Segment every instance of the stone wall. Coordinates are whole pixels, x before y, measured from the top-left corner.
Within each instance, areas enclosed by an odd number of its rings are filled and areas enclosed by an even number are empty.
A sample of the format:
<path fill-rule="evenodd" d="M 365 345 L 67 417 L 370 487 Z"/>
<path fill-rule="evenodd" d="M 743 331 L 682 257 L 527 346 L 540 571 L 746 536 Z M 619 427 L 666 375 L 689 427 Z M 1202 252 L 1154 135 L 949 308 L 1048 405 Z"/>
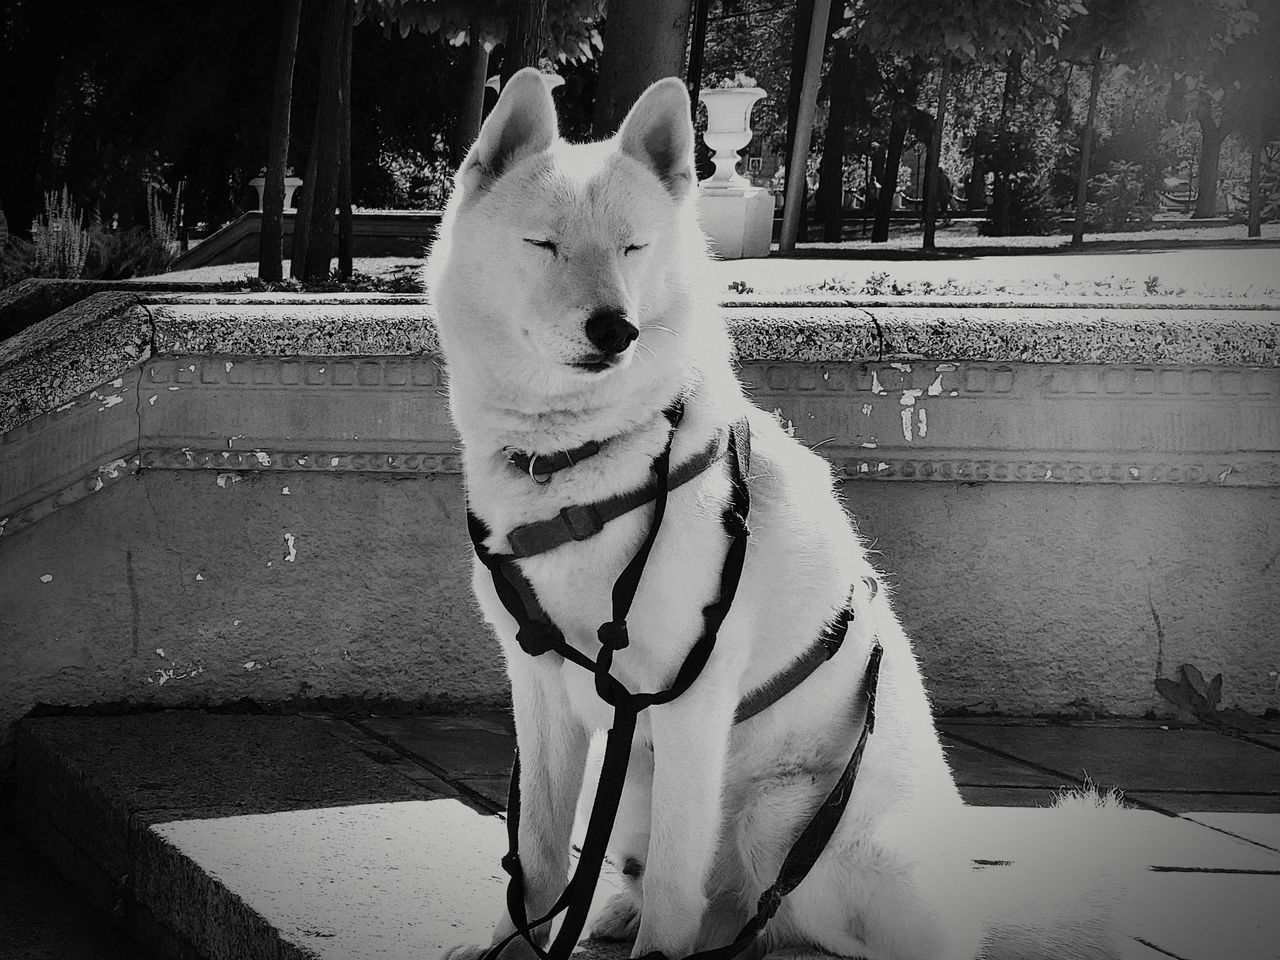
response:
<path fill-rule="evenodd" d="M 427 307 L 413 297 L 149 297 L 134 305 L 108 298 L 0 344 L 0 696 L 0 734 L 37 705 L 181 704 L 357 698 L 445 706 L 506 700 L 502 663 L 470 600 L 461 479 Z M 745 381 L 756 401 L 833 460 L 847 502 L 895 591 L 939 708 L 1017 713 L 1164 712 L 1151 680 L 1187 661 L 1224 676 L 1224 702 L 1256 713 L 1279 706 L 1280 362 L 1277 310 L 1115 310 L 1095 306 L 868 304 L 757 304 L 730 310 Z"/>

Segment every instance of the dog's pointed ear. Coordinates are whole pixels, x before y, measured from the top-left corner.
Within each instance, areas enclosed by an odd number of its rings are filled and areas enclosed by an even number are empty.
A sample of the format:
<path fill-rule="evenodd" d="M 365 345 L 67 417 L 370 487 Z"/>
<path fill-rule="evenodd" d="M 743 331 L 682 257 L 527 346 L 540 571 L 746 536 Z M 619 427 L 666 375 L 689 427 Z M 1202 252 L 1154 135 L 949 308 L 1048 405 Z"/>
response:
<path fill-rule="evenodd" d="M 617 135 L 619 150 L 652 169 L 675 199 L 682 199 L 692 188 L 695 178 L 694 155 L 694 132 L 691 117 L 688 91 L 682 81 L 672 77 L 655 82 L 641 95 L 624 120 Z"/>
<path fill-rule="evenodd" d="M 558 134 L 556 110 L 549 87 L 537 69 L 529 67 L 516 72 L 507 83 L 457 174 L 457 183 L 473 195 L 491 185 L 518 159 L 549 149 Z"/>

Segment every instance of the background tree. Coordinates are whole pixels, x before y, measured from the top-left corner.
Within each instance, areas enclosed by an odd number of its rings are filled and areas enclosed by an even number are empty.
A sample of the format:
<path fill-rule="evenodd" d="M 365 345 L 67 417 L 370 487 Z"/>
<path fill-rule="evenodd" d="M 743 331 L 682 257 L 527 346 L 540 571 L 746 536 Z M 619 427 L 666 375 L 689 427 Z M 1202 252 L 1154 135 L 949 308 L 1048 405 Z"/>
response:
<path fill-rule="evenodd" d="M 666 76 L 684 76 L 692 0 L 609 0 L 605 9 L 605 23 L 592 129 L 596 138 L 612 136 L 641 92 L 653 82 Z"/>
<path fill-rule="evenodd" d="M 284 197 L 292 107 L 293 81 L 301 16 L 302 0 L 285 0 L 281 10 L 279 48 L 277 53 L 264 184 L 260 236 L 258 277 L 263 281 L 270 282 L 282 279 Z"/>
<path fill-rule="evenodd" d="M 1262 168 L 1267 145 L 1280 137 L 1280 3 L 1275 0 L 1256 0 L 1250 5 L 1259 18 L 1252 33 L 1242 38 L 1232 47 L 1230 56 L 1221 61 L 1217 74 L 1226 101 L 1223 108 L 1225 124 L 1241 133 L 1250 151 L 1250 166 L 1248 196 L 1247 235 L 1252 238 L 1260 237 L 1263 201 Z"/>
<path fill-rule="evenodd" d="M 850 30 L 857 43 L 879 52 L 919 58 L 937 66 L 937 101 L 924 172 L 924 199 L 925 203 L 923 245 L 926 250 L 934 249 L 938 195 L 938 166 L 952 74 L 955 69 L 978 60 L 1003 61 L 1013 52 L 1024 51 L 1044 45 L 1056 45 L 1070 12 L 1084 10 L 1078 0 L 961 0 L 948 4 L 937 4 L 929 0 L 904 0 L 891 4 L 867 0 L 853 0 L 849 7 L 851 22 Z"/>

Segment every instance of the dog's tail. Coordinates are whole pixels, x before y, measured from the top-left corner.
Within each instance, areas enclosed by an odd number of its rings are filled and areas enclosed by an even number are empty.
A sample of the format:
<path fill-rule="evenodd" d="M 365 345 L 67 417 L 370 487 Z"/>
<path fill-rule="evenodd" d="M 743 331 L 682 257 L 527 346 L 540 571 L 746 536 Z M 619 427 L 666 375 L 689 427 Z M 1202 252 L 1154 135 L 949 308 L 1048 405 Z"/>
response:
<path fill-rule="evenodd" d="M 980 869 L 978 878 L 987 908 L 982 957 L 986 960 L 1104 960 L 1120 957 L 1123 938 L 1117 916 L 1125 897 L 1126 845 L 1119 834 L 1125 829 L 1119 794 L 1089 788 L 1064 792 L 1051 811 L 1036 811 L 1035 828 L 1018 838 L 1016 856 L 1012 863 L 994 863 Z"/>

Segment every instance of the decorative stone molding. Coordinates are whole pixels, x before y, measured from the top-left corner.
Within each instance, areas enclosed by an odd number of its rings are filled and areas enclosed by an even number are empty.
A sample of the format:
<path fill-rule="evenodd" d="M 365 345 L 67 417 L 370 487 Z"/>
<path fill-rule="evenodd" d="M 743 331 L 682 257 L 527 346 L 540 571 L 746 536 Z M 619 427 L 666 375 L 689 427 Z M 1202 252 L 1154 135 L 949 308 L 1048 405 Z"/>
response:
<path fill-rule="evenodd" d="M 404 452 L 356 452 L 333 450 L 284 451 L 259 449 L 247 450 L 214 450 L 185 448 L 145 448 L 141 454 L 140 467 L 148 469 L 191 470 L 213 470 L 235 472 L 280 471 L 299 472 L 397 474 L 408 475 L 431 474 L 461 474 L 461 458 L 456 454 Z"/>

